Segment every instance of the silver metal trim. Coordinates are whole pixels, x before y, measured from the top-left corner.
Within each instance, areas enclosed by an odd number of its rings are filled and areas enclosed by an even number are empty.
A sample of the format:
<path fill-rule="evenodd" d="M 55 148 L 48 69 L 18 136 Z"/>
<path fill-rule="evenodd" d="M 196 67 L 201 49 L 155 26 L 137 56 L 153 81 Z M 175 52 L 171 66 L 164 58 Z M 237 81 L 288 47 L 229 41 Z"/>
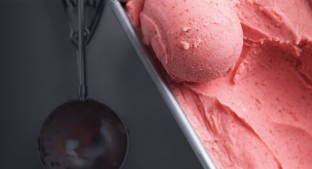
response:
<path fill-rule="evenodd" d="M 135 30 L 132 25 L 124 9 L 121 4 L 118 0 L 110 0 L 109 4 L 111 8 L 119 22 L 129 39 L 144 65 L 155 84 L 173 115 L 185 136 L 202 165 L 204 169 L 217 169 L 212 160 L 201 141 L 192 127 L 186 116 L 169 87 L 165 81 L 160 74 L 159 70 L 153 60 L 140 38 L 139 34 Z"/>

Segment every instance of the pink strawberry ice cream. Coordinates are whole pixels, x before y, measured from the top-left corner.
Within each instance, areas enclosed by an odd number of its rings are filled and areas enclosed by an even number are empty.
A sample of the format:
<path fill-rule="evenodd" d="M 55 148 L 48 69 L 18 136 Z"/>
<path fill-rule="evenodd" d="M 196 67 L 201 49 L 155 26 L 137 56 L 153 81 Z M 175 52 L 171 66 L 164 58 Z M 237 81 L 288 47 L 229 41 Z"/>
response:
<path fill-rule="evenodd" d="M 240 55 L 243 43 L 243 37 L 242 28 L 239 20 L 234 10 L 229 5 L 227 0 L 220 0 L 208 1 L 198 0 L 194 1 L 190 0 L 185 1 L 181 0 L 175 1 L 136 0 L 130 1 L 127 5 L 131 17 L 135 26 L 140 27 L 143 37 L 144 43 L 151 46 L 166 70 L 175 80 L 193 82 L 200 82 L 212 80 L 224 75 L 234 66 Z"/>
<path fill-rule="evenodd" d="M 141 32 L 146 45 L 150 45 L 170 76 L 164 75 L 181 106 L 219 169 L 312 169 L 312 6 L 308 0 L 226 0 L 222 1 L 200 0 L 159 0 L 155 1 L 145 0 L 130 0 L 127 5 L 127 9 L 135 27 Z M 196 55 L 202 51 L 195 49 L 195 39 L 217 33 L 211 26 L 200 33 L 189 34 L 192 40 L 188 49 L 183 51 L 177 43 L 185 38 L 183 33 L 178 37 L 172 35 L 180 29 L 183 29 L 187 18 L 199 19 L 194 26 L 190 24 L 187 28 L 196 28 L 200 23 L 204 24 L 216 21 L 216 25 L 220 24 L 220 33 L 227 37 L 210 38 L 204 43 L 200 43 L 198 47 L 213 55 Z M 202 69 L 202 65 L 208 66 L 201 71 L 213 71 L 200 74 L 217 75 L 212 78 L 198 78 L 200 73 L 192 70 Z M 227 63 L 231 51 L 234 55 L 240 55 L 238 60 L 234 59 Z M 243 49 L 239 49 L 241 35 L 239 27 L 243 29 Z M 228 18 L 214 18 L 210 16 L 219 16 L 213 12 L 224 12 L 223 16 Z M 227 11 L 217 10 L 227 8 L 235 16 L 230 16 Z M 218 64 L 212 69 L 208 69 L 211 63 Z M 215 63 L 213 56 L 219 56 L 219 61 Z M 180 20 L 173 16 L 182 13 Z M 165 38 L 162 43 L 158 43 L 157 39 Z M 187 13 L 184 10 L 188 8 L 194 8 Z M 215 69 L 221 69 L 222 73 L 217 73 Z M 202 64 L 194 64 L 194 60 L 198 61 Z M 182 69 L 173 68 L 175 64 Z M 199 15 L 204 19 L 200 19 L 194 15 Z M 135 6 L 137 2 L 141 2 L 139 6 Z M 183 72 L 187 75 L 178 75 Z M 237 16 L 239 21 L 234 21 Z M 153 38 L 157 42 L 152 42 Z M 222 65 L 223 61 L 227 65 Z M 159 44 L 163 44 L 160 48 Z"/>

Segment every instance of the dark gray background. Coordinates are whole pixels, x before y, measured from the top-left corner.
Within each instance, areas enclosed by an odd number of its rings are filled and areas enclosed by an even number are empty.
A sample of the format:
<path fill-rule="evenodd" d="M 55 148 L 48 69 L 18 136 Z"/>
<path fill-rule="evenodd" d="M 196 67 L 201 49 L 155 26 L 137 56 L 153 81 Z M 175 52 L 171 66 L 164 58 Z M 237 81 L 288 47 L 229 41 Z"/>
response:
<path fill-rule="evenodd" d="M 53 109 L 68 100 L 76 97 L 77 76 L 76 57 L 75 49 L 69 40 L 69 25 L 60 1 L 56 0 L 43 1 L 35 0 L 14 1 L 0 0 L 0 98 L 0 169 L 38 169 L 42 168 L 37 155 L 37 137 L 43 121 Z M 89 91 L 89 96 L 95 98 L 112 108 L 121 118 L 130 130 L 130 151 L 123 169 L 196 169 L 201 168 L 200 164 L 194 154 L 146 71 L 107 4 L 95 34 L 87 49 L 87 71 Z"/>

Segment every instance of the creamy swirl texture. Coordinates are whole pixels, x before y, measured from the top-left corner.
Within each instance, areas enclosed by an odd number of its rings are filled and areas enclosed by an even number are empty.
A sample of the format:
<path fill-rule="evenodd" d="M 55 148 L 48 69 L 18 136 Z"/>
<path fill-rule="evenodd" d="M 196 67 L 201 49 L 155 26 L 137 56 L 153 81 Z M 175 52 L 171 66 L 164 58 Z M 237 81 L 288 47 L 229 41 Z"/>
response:
<path fill-rule="evenodd" d="M 164 74 L 172 90 L 200 138 L 220 169 L 236 169 L 240 168 L 249 169 L 261 169 L 266 168 L 275 169 L 308 169 L 312 168 L 312 38 L 312 6 L 308 0 L 228 0 L 223 2 L 228 4 L 238 17 L 243 31 L 243 46 L 238 59 L 227 73 L 213 80 L 197 83 L 185 82 L 171 74 L 166 64 L 159 58 L 167 72 L 170 76 Z M 141 6 L 133 16 L 135 0 L 131 0 L 128 5 L 129 14 L 139 31 L 143 32 L 143 38 L 147 45 L 151 45 L 147 40 L 143 28 L 149 26 L 147 21 L 142 22 L 145 18 L 144 9 L 162 10 L 162 5 L 148 5 L 147 1 L 141 0 Z M 179 2 L 177 9 L 183 9 L 195 6 L 199 1 L 184 0 L 177 1 L 171 3 Z M 168 22 L 172 24 L 164 29 L 169 33 L 172 28 L 178 29 L 186 24 L 170 20 L 173 16 L 167 16 Z M 211 16 L 211 5 L 198 7 L 203 16 Z M 222 37 L 200 45 L 210 48 L 209 43 L 224 43 Z M 184 40 L 180 45 L 175 45 L 176 50 L 191 48 Z M 233 46 L 240 44 L 229 38 L 228 45 Z M 200 2 L 210 4 L 218 1 L 205 0 Z M 155 21 L 158 16 L 147 18 L 155 23 L 161 20 Z M 191 62 L 177 54 L 176 59 L 182 59 L 186 62 Z M 193 26 L 182 27 L 187 32 Z M 218 22 L 218 17 L 213 21 L 211 18 L 207 20 Z M 217 48 L 213 48 L 211 52 L 217 52 Z M 192 57 L 191 53 L 187 53 L 185 56 Z M 232 48 L 232 52 L 236 53 L 236 48 Z M 199 38 L 193 34 L 192 39 Z M 172 15 L 168 12 L 161 15 Z M 232 29 L 230 23 L 227 29 Z M 153 36 L 152 32 L 146 32 Z M 165 48 L 169 45 L 164 43 Z M 153 50 L 158 57 L 157 51 Z M 159 0 L 157 4 L 163 2 Z M 165 38 L 173 38 L 169 36 Z"/>

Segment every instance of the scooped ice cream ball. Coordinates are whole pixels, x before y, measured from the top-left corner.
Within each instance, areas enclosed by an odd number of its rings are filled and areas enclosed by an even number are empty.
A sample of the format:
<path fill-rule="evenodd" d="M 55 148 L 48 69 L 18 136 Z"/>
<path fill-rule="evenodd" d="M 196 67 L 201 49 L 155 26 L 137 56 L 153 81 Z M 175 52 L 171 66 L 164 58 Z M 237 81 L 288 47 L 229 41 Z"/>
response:
<path fill-rule="evenodd" d="M 136 8 L 134 3 L 129 3 L 127 7 L 130 12 L 132 20 L 136 17 L 140 16 L 139 23 L 137 19 L 134 25 L 141 30 L 144 43 L 151 46 L 157 57 L 161 62 L 163 66 L 172 78 L 179 81 L 198 82 L 202 82 L 212 80 L 224 75 L 231 69 L 240 56 L 243 44 L 243 34 L 241 25 L 235 11 L 229 5 L 227 0 L 145 0 L 141 0 L 140 6 Z M 141 8 L 141 12 L 138 11 Z"/>

